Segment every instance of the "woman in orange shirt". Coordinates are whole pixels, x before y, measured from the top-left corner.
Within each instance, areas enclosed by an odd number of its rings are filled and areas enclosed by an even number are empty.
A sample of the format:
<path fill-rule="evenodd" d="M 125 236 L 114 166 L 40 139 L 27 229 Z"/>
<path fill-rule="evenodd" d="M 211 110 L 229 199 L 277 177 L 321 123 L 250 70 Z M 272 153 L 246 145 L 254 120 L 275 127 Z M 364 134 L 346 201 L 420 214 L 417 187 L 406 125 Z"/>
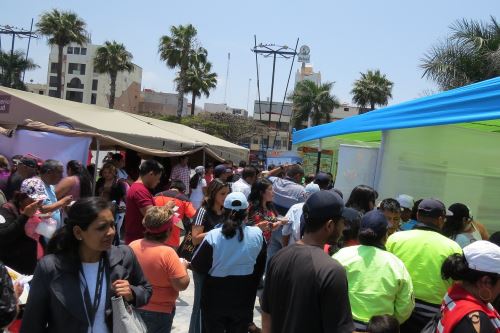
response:
<path fill-rule="evenodd" d="M 173 210 L 167 207 L 152 207 L 147 212 L 142 223 L 145 228 L 144 238 L 134 241 L 129 245 L 135 254 L 143 270 L 145 276 L 153 287 L 153 295 L 148 303 L 138 310 L 148 329 L 148 333 L 167 333 L 171 331 L 172 324 L 175 313 L 175 303 L 180 291 L 184 290 L 188 287 L 190 280 L 187 270 L 188 262 L 179 258 L 174 249 L 164 244 L 170 233 L 174 224 L 178 222 Z"/>

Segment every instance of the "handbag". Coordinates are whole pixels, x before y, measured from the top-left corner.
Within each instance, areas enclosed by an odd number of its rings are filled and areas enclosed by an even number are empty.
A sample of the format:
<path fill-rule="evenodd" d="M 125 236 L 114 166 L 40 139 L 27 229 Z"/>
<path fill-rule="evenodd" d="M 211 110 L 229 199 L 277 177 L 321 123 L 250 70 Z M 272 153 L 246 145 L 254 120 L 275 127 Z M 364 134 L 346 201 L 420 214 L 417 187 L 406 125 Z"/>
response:
<path fill-rule="evenodd" d="M 135 310 L 132 305 L 125 302 L 121 296 L 119 297 L 111 297 L 113 320 L 113 333 L 147 333 L 147 329 L 146 325 L 140 316 Z"/>
<path fill-rule="evenodd" d="M 177 251 L 178 256 L 187 260 L 187 261 L 191 261 L 193 255 L 196 247 L 193 243 L 192 238 L 192 233 L 190 229 L 186 234 Z"/>

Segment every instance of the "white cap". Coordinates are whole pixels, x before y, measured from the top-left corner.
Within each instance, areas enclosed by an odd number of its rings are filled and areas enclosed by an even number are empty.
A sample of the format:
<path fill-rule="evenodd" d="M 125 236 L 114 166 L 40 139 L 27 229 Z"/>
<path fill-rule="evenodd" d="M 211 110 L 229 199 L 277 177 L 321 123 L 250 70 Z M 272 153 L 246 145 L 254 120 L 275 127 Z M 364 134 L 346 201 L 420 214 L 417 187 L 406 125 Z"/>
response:
<path fill-rule="evenodd" d="M 318 184 L 312 183 L 310 183 L 305 186 L 305 192 L 310 194 L 321 191 L 320 190 L 320 188 Z"/>
<path fill-rule="evenodd" d="M 463 248 L 463 253 L 466 260 L 470 269 L 473 269 L 482 272 L 486 272 L 500 274 L 500 247 L 493 243 L 488 241 L 480 240 L 470 244 Z"/>
<path fill-rule="evenodd" d="M 239 192 L 233 192 L 229 194 L 225 197 L 224 204 L 224 208 L 228 209 L 237 210 L 242 210 L 247 209 L 249 205 L 246 197 L 243 193 Z"/>
<path fill-rule="evenodd" d="M 404 194 L 400 194 L 396 199 L 399 203 L 401 207 L 402 208 L 406 208 L 412 210 L 414 205 L 414 198 L 408 195 Z"/>

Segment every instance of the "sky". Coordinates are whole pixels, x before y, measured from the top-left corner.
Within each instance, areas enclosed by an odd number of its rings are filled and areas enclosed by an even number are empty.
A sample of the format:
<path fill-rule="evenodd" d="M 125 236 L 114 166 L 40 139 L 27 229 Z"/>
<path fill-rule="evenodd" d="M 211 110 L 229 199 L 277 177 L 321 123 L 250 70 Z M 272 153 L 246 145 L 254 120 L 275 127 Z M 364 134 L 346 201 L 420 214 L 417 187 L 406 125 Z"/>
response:
<path fill-rule="evenodd" d="M 423 0 L 417 1 L 377 0 L 329 0 L 289 1 L 266 0 L 240 1 L 217 0 L 209 1 L 193 0 L 189 1 L 69 0 L 60 1 L 50 0 L 0 0 L 0 25 L 9 25 L 28 29 L 32 18 L 37 21 L 41 14 L 54 8 L 74 11 L 86 22 L 93 44 L 101 44 L 108 40 L 115 40 L 124 44 L 133 56 L 133 62 L 143 68 L 142 87 L 164 92 L 173 92 L 176 71 L 168 68 L 158 57 L 158 44 L 161 36 L 168 34 L 171 26 L 191 23 L 198 29 L 198 42 L 208 50 L 208 56 L 218 77 L 218 85 L 208 99 L 202 98 L 197 104 L 226 102 L 228 106 L 253 110 L 253 102 L 257 97 L 255 54 L 251 52 L 256 34 L 257 43 L 283 45 L 293 48 L 299 37 L 299 46 L 308 45 L 311 51 L 311 64 L 315 71 L 321 71 L 322 82 L 334 82 L 332 93 L 343 103 L 352 104 L 350 91 L 355 80 L 368 69 L 378 69 L 394 83 L 390 105 L 421 97 L 438 89 L 434 83 L 422 77 L 421 60 L 430 47 L 450 34 L 449 26 L 458 19 L 489 20 L 490 15 L 500 19 L 500 0 Z M 46 83 L 49 49 L 45 37 L 31 42 L 29 55 L 40 68 L 26 73 L 26 82 Z M 278 59 L 276 63 L 275 87 L 273 100 L 283 101 L 289 71 L 292 64 L 291 59 Z M 272 59 L 259 57 L 260 93 L 262 101 L 270 96 L 272 67 Z M 11 37 L 1 36 L 2 51 L 10 50 Z M 288 93 L 293 90 L 294 76 L 301 64 L 295 61 Z M 26 50 L 27 39 L 16 39 L 16 49 Z M 230 53 L 229 72 L 227 77 L 228 53 Z"/>

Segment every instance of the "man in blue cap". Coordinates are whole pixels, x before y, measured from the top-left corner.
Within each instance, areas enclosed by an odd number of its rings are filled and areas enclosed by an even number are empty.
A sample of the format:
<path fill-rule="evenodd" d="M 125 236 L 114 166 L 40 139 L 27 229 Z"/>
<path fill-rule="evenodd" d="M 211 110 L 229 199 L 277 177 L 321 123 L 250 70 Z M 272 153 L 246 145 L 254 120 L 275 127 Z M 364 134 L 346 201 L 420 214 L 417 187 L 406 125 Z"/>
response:
<path fill-rule="evenodd" d="M 278 252 L 270 261 L 267 273 L 262 300 L 262 333 L 279 332 L 295 333 L 350 332 L 354 331 L 348 295 L 346 274 L 344 268 L 336 261 L 331 259 L 323 250 L 325 243 L 333 244 L 337 242 L 343 230 L 343 223 L 342 212 L 344 208 L 343 200 L 336 194 L 329 191 L 320 191 L 312 194 L 303 205 L 303 214 L 305 222 L 303 238 L 294 244 L 287 247 Z"/>

